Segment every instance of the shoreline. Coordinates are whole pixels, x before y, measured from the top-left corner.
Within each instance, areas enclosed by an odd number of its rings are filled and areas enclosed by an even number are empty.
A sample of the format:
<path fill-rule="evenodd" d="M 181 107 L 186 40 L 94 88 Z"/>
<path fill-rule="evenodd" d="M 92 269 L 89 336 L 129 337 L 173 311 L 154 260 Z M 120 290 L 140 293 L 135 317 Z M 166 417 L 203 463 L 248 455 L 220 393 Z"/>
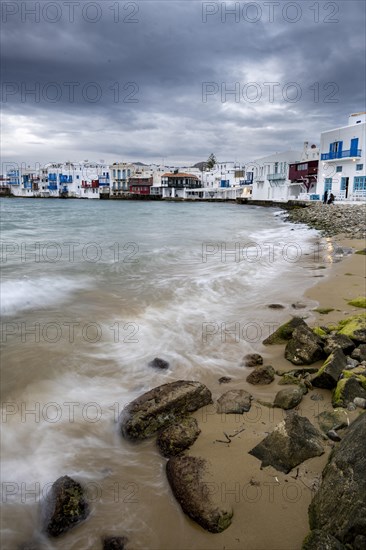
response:
<path fill-rule="evenodd" d="M 300 550 L 304 540 L 310 531 L 308 516 L 308 507 L 321 481 L 321 474 L 336 443 L 329 440 L 325 442 L 325 452 L 322 456 L 306 460 L 286 475 L 269 466 L 262 469 L 259 461 L 247 453 L 275 428 L 278 423 L 286 417 L 288 411 L 264 407 L 259 401 L 272 402 L 277 392 L 282 389 L 295 387 L 279 385 L 279 376 L 269 386 L 254 386 L 240 379 L 213 389 L 214 401 L 226 391 L 232 389 L 244 389 L 254 396 L 251 412 L 241 415 L 215 415 L 215 405 L 209 407 L 206 424 L 202 429 L 202 412 L 194 413 L 203 432 L 188 454 L 205 458 L 213 464 L 213 478 L 218 480 L 215 486 L 222 504 L 230 503 L 234 510 L 233 522 L 229 529 L 217 537 L 217 542 L 222 536 L 227 548 L 251 550 Z M 298 298 L 302 301 L 315 303 L 319 305 L 293 312 L 297 316 L 302 316 L 302 312 L 311 312 L 312 318 L 307 320 L 310 327 L 335 323 L 362 310 L 349 305 L 348 301 L 365 293 L 365 255 L 354 254 L 366 244 L 362 239 L 348 239 L 343 236 L 324 240 L 329 249 L 341 248 L 354 250 L 331 268 L 323 280 L 319 281 Z M 299 415 L 307 417 L 315 427 L 319 427 L 316 418 L 320 412 L 333 410 L 330 390 L 314 388 L 295 409 Z M 263 347 L 264 364 L 270 364 L 277 370 L 291 370 L 295 366 L 284 358 L 285 344 Z M 229 445 L 224 443 L 226 433 L 232 435 L 243 428 L 243 433 L 236 435 Z M 358 416 L 359 411 L 346 411 L 350 423 Z M 332 309 L 329 313 L 318 313 L 317 308 Z M 324 361 L 319 361 L 310 366 L 320 368 Z M 310 400 L 315 393 L 319 397 L 319 401 Z M 212 549 L 221 548 L 219 542 L 212 545 Z M 250 368 L 245 368 L 245 376 L 251 372 Z M 261 529 L 260 525 L 266 525 L 266 530 Z"/>

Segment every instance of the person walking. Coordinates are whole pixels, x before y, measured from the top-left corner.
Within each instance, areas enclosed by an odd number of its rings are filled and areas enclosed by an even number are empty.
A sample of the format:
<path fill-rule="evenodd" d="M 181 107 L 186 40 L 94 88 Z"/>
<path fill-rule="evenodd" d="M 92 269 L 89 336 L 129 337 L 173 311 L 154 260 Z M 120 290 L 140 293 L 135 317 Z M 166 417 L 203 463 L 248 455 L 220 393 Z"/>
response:
<path fill-rule="evenodd" d="M 335 199 L 335 196 L 331 193 L 330 192 L 330 196 L 327 202 L 328 205 L 329 203 L 329 205 L 333 203 Z"/>
<path fill-rule="evenodd" d="M 326 204 L 327 204 L 328 196 L 328 190 L 325 190 L 324 194 L 323 203 Z"/>

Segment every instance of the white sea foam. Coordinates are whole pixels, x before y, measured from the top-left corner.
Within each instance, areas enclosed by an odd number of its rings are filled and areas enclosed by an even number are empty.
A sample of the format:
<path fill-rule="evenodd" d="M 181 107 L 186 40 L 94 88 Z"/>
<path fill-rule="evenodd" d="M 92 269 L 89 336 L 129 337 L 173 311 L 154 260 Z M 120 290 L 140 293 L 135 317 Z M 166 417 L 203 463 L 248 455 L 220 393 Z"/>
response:
<path fill-rule="evenodd" d="M 64 301 L 69 298 L 72 293 L 86 286 L 87 282 L 84 279 L 82 282 L 71 278 L 64 278 L 57 275 L 53 277 L 41 277 L 32 279 L 27 277 L 2 282 L 0 290 L 0 309 L 1 315 L 12 315 L 22 311 L 33 309 L 44 309 L 50 306 Z"/>

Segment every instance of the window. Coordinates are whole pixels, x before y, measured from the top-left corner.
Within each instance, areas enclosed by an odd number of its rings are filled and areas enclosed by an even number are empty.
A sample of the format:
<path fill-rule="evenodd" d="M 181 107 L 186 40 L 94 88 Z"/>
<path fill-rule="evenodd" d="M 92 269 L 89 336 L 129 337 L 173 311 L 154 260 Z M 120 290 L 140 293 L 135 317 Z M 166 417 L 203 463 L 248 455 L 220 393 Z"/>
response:
<path fill-rule="evenodd" d="M 354 191 L 361 191 L 366 190 L 366 176 L 361 176 L 357 177 L 354 177 Z"/>
<path fill-rule="evenodd" d="M 332 178 L 325 178 L 324 183 L 324 191 L 330 191 L 332 188 Z"/>
<path fill-rule="evenodd" d="M 356 164 L 356 171 L 360 171 L 363 170 L 363 164 Z"/>
<path fill-rule="evenodd" d="M 336 166 L 336 172 L 342 172 L 342 166 Z"/>
<path fill-rule="evenodd" d="M 308 164 L 306 163 L 302 163 L 304 164 L 299 164 L 297 167 L 297 171 L 302 171 L 307 170 L 308 166 Z"/>
<path fill-rule="evenodd" d="M 76 179 L 79 179 L 79 175 L 76 175 Z"/>

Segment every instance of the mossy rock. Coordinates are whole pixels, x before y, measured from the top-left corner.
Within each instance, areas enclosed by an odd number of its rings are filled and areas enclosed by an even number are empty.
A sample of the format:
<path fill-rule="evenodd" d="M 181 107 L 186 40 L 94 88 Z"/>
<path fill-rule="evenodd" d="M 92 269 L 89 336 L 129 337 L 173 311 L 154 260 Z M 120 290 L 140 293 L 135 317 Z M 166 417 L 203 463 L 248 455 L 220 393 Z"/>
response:
<path fill-rule="evenodd" d="M 341 321 L 338 326 L 338 332 L 347 336 L 353 340 L 358 342 L 365 343 L 366 341 L 366 313 L 361 313 L 356 315 L 349 317 Z"/>
<path fill-rule="evenodd" d="M 287 341 L 291 339 L 293 332 L 297 327 L 302 326 L 307 326 L 305 322 L 302 318 L 298 317 L 294 317 L 294 318 L 280 326 L 276 331 L 263 341 L 263 345 L 273 345 L 286 343 Z"/>
<path fill-rule="evenodd" d="M 314 311 L 320 314 L 328 314 L 333 311 L 334 311 L 334 308 L 318 308 L 314 309 Z"/>
<path fill-rule="evenodd" d="M 315 335 L 320 336 L 318 337 L 325 338 L 327 336 L 327 332 L 325 330 L 318 326 L 314 327 L 312 328 L 314 329 L 312 329 Z"/>
<path fill-rule="evenodd" d="M 355 377 L 353 377 L 340 379 L 337 385 L 333 392 L 332 399 L 332 404 L 334 408 L 341 407 L 346 408 L 348 404 L 353 402 L 354 398 L 357 397 L 366 398 L 366 392 L 359 382 Z"/>
<path fill-rule="evenodd" d="M 364 366 L 359 366 L 354 369 L 350 370 L 343 370 L 342 373 L 344 378 L 349 378 L 353 377 L 356 378 L 363 388 L 364 389 L 366 390 L 366 373 L 365 375 L 366 370 Z"/>
<path fill-rule="evenodd" d="M 364 296 L 360 296 L 348 302 L 349 305 L 356 307 L 362 308 L 366 308 L 366 297 Z"/>

